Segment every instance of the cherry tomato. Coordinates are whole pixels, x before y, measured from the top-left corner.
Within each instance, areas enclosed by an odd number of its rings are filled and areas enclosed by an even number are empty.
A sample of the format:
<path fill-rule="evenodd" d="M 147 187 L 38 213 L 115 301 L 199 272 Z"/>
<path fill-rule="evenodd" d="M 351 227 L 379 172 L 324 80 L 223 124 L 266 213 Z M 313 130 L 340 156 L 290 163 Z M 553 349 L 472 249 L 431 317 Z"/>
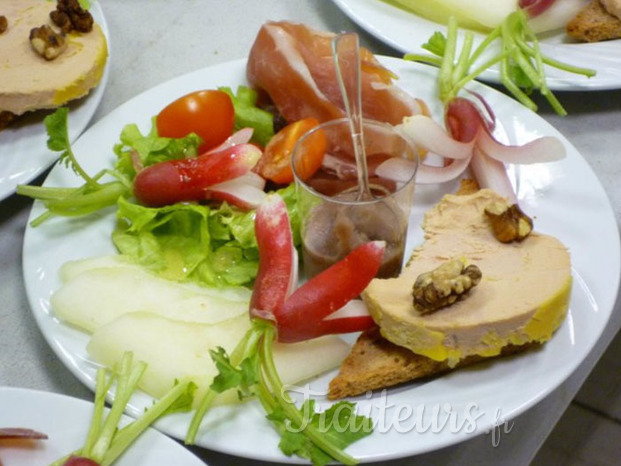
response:
<path fill-rule="evenodd" d="M 300 138 L 309 131 L 320 124 L 315 118 L 307 118 L 288 125 L 278 132 L 267 144 L 262 157 L 257 164 L 256 171 L 262 176 L 279 184 L 288 184 L 293 182 L 294 177 L 291 165 L 291 158 L 294 147 Z M 302 179 L 307 179 L 321 167 L 326 148 L 326 140 L 323 132 L 317 131 L 308 140 L 304 147 L 303 163 L 299 163 L 296 167 L 299 175 Z"/>
<path fill-rule="evenodd" d="M 202 90 L 193 92 L 179 98 L 165 107 L 156 117 L 156 124 L 159 135 L 163 137 L 179 138 L 186 136 L 191 133 L 195 133 L 203 139 L 203 143 L 199 148 L 199 154 L 217 146 L 226 140 L 233 133 L 234 119 L 234 108 L 230 97 L 224 92 L 216 90 Z"/>

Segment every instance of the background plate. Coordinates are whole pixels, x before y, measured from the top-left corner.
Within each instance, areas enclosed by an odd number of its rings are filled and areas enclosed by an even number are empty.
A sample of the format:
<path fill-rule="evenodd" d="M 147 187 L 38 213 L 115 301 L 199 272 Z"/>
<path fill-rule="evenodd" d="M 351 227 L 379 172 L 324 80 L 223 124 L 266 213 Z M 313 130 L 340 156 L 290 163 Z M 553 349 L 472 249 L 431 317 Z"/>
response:
<path fill-rule="evenodd" d="M 550 89 L 555 90 L 585 91 L 594 90 L 607 90 L 621 88 L 621 40 L 606 41 L 597 43 L 569 43 L 563 31 L 541 37 L 541 49 L 544 54 L 570 64 L 597 70 L 596 76 L 589 78 L 561 71 L 547 67 L 547 82 Z M 429 53 L 421 47 L 435 31 L 446 32 L 446 26 L 428 20 L 379 0 L 333 0 L 336 5 L 358 25 L 377 38 L 403 53 Z M 499 74 L 497 68 L 492 68 L 480 75 L 480 79 L 492 82 L 499 82 Z M 475 32 L 474 46 L 482 41 L 484 35 Z"/>
<path fill-rule="evenodd" d="M 17 185 L 30 182 L 55 162 L 59 155 L 48 150 L 46 145 L 47 135 L 43 120 L 50 111 L 36 111 L 24 116 L 12 125 L 0 132 L 0 200 L 12 195 L 15 191 Z M 70 141 L 74 140 L 84 131 L 95 112 L 103 96 L 108 78 L 111 57 L 109 55 L 100 84 L 86 96 L 67 104 L 70 110 L 68 118 Z M 99 2 L 91 1 L 91 12 L 95 21 L 99 24 L 108 41 L 108 51 L 110 54 L 110 41 L 108 27 Z"/>
<path fill-rule="evenodd" d="M 572 145 L 557 131 L 541 118 L 505 95 L 473 82 L 472 89 L 481 93 L 491 105 L 498 119 L 497 137 L 513 143 L 524 143 L 542 135 L 556 135 L 567 148 L 567 158 L 559 162 L 511 169 L 522 208 L 534 217 L 537 230 L 557 236 L 571 251 L 574 281 L 569 316 L 552 340 L 540 349 L 508 358 L 493 360 L 431 380 L 409 384 L 367 397 L 355 397 L 360 412 L 372 415 L 378 424 L 373 435 L 351 446 L 347 451 L 364 461 L 403 457 L 441 448 L 483 433 L 500 422 L 513 418 L 535 404 L 565 380 L 587 355 L 600 336 L 610 316 L 617 291 L 611 284 L 618 283 L 620 269 L 619 238 L 615 220 L 607 196 L 589 166 Z M 115 224 L 114 210 L 93 217 L 77 219 L 55 218 L 35 229 L 26 228 L 23 256 L 24 280 L 33 314 L 44 336 L 63 363 L 86 385 L 93 388 L 96 368 L 85 350 L 88 336 L 56 320 L 50 308 L 49 297 L 60 285 L 58 269 L 65 261 L 115 252 L 110 236 Z M 143 132 L 149 130 L 151 117 L 172 100 L 190 91 L 226 85 L 233 87 L 245 82 L 245 62 L 241 60 L 203 69 L 162 84 L 126 102 L 94 125 L 75 142 L 74 150 L 87 172 L 94 173 L 113 164 L 112 148 L 125 124 L 137 123 Z M 275 462 L 291 461 L 279 452 L 277 434 L 269 427 L 259 403 L 250 402 L 243 405 L 214 408 L 208 415 L 198 438 L 199 445 L 225 453 Z M 442 105 L 433 98 L 437 73 L 434 68 L 393 58 L 381 58 L 382 62 L 400 76 L 399 84 L 413 95 L 425 99 L 434 115 L 442 116 Z M 456 191 L 456 184 L 418 186 L 411 215 L 407 255 L 422 238 L 420 223 L 423 213 L 439 200 L 444 193 Z M 163 419 L 156 427 L 178 438 L 184 438 L 190 416 L 180 414 Z M 68 186 L 81 184 L 71 170 L 56 165 L 45 182 L 47 186 Z M 322 407 L 330 405 L 324 395 L 333 372 L 312 380 L 306 388 L 316 394 L 317 404 Z M 147 395 L 139 394 L 132 399 L 132 410 L 139 410 L 152 401 Z M 42 205 L 34 203 L 31 219 L 42 213 Z M 455 428 L 448 424 L 447 417 L 455 419 Z"/>
<path fill-rule="evenodd" d="M 33 429 L 48 435 L 48 439 L 28 442 L 0 440 L 0 463 L 9 466 L 28 466 L 49 464 L 81 447 L 86 439 L 93 411 L 93 404 L 83 400 L 53 393 L 15 388 L 0 387 L 0 427 L 19 427 Z M 115 462 L 115 466 L 166 466 L 175 465 L 200 466 L 205 464 L 175 441 L 154 429 L 149 429 Z M 131 419 L 126 416 L 122 422 L 127 423 Z"/>

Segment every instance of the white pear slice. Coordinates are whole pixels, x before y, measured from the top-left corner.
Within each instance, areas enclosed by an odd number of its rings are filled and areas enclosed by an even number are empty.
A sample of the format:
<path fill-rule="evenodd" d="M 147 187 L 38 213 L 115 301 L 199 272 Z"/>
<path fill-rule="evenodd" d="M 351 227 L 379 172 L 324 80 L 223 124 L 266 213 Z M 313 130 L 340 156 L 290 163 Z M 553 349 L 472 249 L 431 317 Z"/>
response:
<path fill-rule="evenodd" d="M 159 397 L 166 393 L 176 380 L 191 380 L 198 385 L 197 400 L 217 373 L 208 351 L 220 346 L 230 353 L 249 328 L 249 319 L 247 314 L 214 324 L 203 324 L 174 321 L 151 313 L 136 312 L 123 315 L 95 331 L 87 347 L 89 354 L 98 362 L 110 367 L 120 360 L 125 351 L 133 351 L 135 360 L 142 360 L 149 364 L 139 386 L 153 397 Z M 305 342 L 293 344 L 276 344 L 274 350 L 275 363 L 284 384 L 293 384 L 338 367 L 349 351 L 349 345 L 336 336 L 328 336 Z M 219 403 L 237 401 L 236 391 L 232 391 L 219 397 Z"/>
<path fill-rule="evenodd" d="M 64 270 L 64 275 L 71 277 L 51 298 L 51 305 L 57 317 L 91 333 L 92 331 L 125 313 L 137 311 L 148 311 L 176 320 L 190 322 L 213 323 L 243 314 L 247 314 L 251 291 L 242 287 L 220 289 L 208 288 L 189 283 L 182 283 L 160 278 L 138 266 L 120 263 L 120 266 L 88 268 L 88 264 L 79 264 Z"/>

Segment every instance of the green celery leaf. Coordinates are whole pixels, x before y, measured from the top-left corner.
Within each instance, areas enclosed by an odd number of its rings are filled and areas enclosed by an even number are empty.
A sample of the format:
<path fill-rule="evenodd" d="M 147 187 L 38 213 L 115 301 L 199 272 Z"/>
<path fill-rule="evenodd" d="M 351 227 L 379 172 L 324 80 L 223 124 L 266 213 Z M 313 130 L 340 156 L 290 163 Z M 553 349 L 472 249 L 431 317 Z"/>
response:
<path fill-rule="evenodd" d="M 84 179 L 86 183 L 93 186 L 97 184 L 82 168 L 78 162 L 72 150 L 68 132 L 68 108 L 64 107 L 59 107 L 55 112 L 45 117 L 44 122 L 48 135 L 47 146 L 50 150 L 61 153 L 59 157 L 59 161 L 68 167 L 72 168 L 73 171 Z"/>
<path fill-rule="evenodd" d="M 197 387 L 196 383 L 191 382 L 187 384 L 186 389 L 175 400 L 163 413 L 163 415 L 167 415 L 175 413 L 184 412 L 190 412 L 193 408 L 194 398 Z M 178 380 L 175 380 L 174 386 L 177 386 L 179 384 Z"/>
<path fill-rule="evenodd" d="M 214 378 L 210 388 L 216 392 L 221 393 L 232 388 L 237 388 L 238 395 L 241 400 L 249 397 L 254 394 L 253 388 L 258 380 L 257 369 L 258 371 L 259 355 L 255 352 L 253 355 L 242 360 L 238 367 L 233 366 L 226 351 L 221 346 L 214 350 L 210 350 L 210 355 L 218 371 L 218 375 Z"/>
<path fill-rule="evenodd" d="M 256 91 L 246 86 L 239 86 L 235 95 L 229 87 L 220 87 L 219 90 L 225 92 L 231 97 L 235 112 L 235 130 L 250 127 L 254 129 L 252 140 L 264 147 L 274 134 L 273 121 L 273 115 L 270 113 L 256 106 L 258 95 Z"/>
<path fill-rule="evenodd" d="M 344 401 L 335 404 L 325 411 L 321 412 L 315 412 L 315 402 L 311 399 L 304 402 L 300 409 L 305 422 L 309 423 L 326 436 L 330 438 L 330 442 L 341 449 L 344 449 L 352 443 L 361 439 L 371 434 L 373 429 L 372 419 L 355 413 L 355 403 Z M 282 452 L 289 456 L 295 454 L 309 459 L 316 465 L 324 465 L 331 462 L 332 458 L 313 444 L 311 440 L 304 434 L 300 426 L 293 426 L 285 423 L 285 429 L 280 429 L 282 434 L 279 446 Z M 283 422 L 276 409 L 269 417 L 272 422 Z"/>
<path fill-rule="evenodd" d="M 426 43 L 422 44 L 421 47 L 435 55 L 440 57 L 444 56 L 446 44 L 446 39 L 445 35 L 436 30 Z"/>

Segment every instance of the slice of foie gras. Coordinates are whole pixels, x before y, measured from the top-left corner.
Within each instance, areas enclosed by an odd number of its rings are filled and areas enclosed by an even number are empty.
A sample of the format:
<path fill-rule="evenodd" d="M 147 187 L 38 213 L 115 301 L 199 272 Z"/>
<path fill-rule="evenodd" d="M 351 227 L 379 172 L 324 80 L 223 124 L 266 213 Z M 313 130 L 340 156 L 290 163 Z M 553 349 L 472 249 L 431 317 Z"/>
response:
<path fill-rule="evenodd" d="M 497 356 L 504 346 L 547 341 L 564 320 L 568 309 L 572 281 L 569 251 L 557 238 L 534 232 L 522 242 L 503 244 L 493 237 L 483 210 L 489 203 L 503 198 L 491 190 L 481 190 L 471 195 L 447 195 L 424 216 L 423 227 L 426 240 L 415 251 L 401 275 L 393 279 L 374 279 L 363 293 L 363 297 L 383 336 L 390 341 L 434 360 L 447 360 L 451 367 L 468 355 Z M 422 316 L 413 308 L 412 287 L 418 275 L 434 269 L 447 260 L 459 258 L 479 267 L 482 273 L 482 281 L 463 298 L 449 306 Z"/>
<path fill-rule="evenodd" d="M 55 9 L 56 2 L 41 0 L 3 0 L 0 6 L 0 14 L 7 18 L 8 28 L 0 37 L 0 110 L 19 115 L 32 110 L 54 108 L 85 95 L 100 82 L 107 59 L 108 52 L 106 39 L 100 27 L 95 23 L 91 32 L 85 33 L 71 33 L 67 35 L 67 48 L 55 60 L 47 61 L 32 49 L 29 39 L 30 29 L 46 24 L 58 31 L 49 18 L 50 12 Z"/>

